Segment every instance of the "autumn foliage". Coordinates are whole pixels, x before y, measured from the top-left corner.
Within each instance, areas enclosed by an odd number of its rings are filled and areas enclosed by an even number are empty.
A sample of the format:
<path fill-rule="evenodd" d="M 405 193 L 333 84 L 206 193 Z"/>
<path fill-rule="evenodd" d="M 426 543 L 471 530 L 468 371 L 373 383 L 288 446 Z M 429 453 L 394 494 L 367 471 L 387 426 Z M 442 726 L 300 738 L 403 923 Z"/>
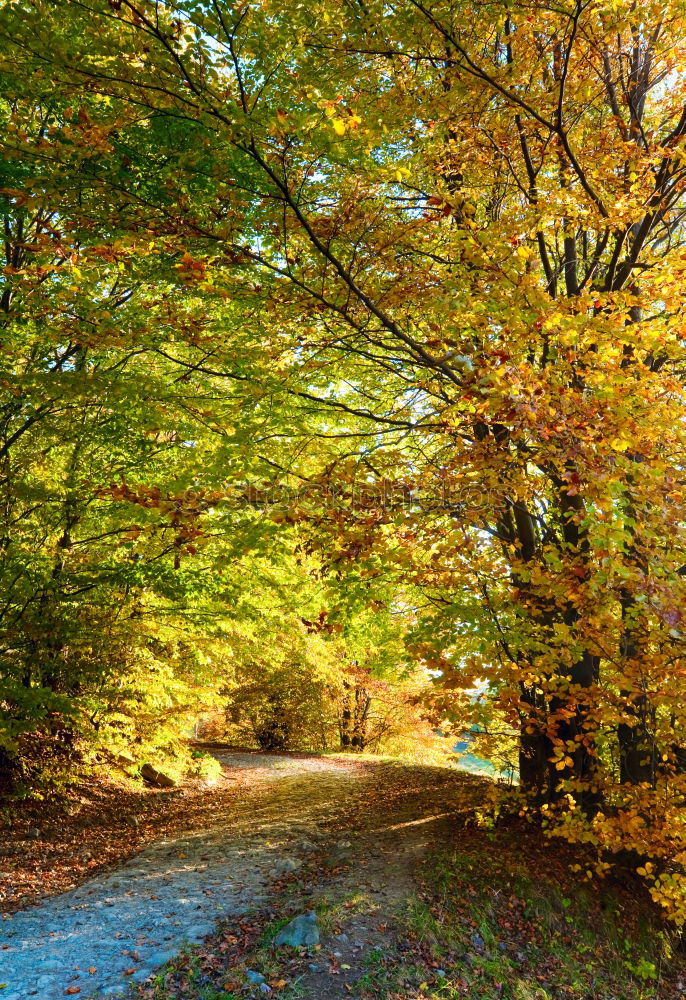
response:
<path fill-rule="evenodd" d="M 289 3 L 120 0 L 52 3 L 24 0 L 2 10 L 6 245 L 2 433 L 5 550 L 3 647 L 10 732 L 50 712 L 99 711 L 89 664 L 107 662 L 108 685 L 142 670 L 166 675 L 165 704 L 182 703 L 193 684 L 216 691 L 217 662 L 241 657 L 240 671 L 222 674 L 220 688 L 242 678 L 239 700 L 313 646 L 303 630 L 325 612 L 332 631 L 318 634 L 334 661 L 373 647 L 375 676 L 406 678 L 410 663 L 434 672 L 433 719 L 464 729 L 474 720 L 517 742 L 522 810 L 541 816 L 549 833 L 597 847 L 596 876 L 618 857 L 630 860 L 677 923 L 686 920 L 686 766 L 684 333 L 686 80 L 683 12 L 677 4 L 595 0 L 557 8 L 520 2 Z M 370 643 L 360 638 L 377 615 L 386 623 Z M 134 623 L 151 621 L 144 640 Z"/>

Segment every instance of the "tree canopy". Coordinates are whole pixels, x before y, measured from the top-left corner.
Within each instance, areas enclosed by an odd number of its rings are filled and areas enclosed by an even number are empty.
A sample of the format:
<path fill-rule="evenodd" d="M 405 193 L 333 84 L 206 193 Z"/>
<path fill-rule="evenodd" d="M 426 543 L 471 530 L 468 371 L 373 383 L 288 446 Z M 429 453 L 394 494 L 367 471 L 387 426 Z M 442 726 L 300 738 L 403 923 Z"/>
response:
<path fill-rule="evenodd" d="M 4 753 L 9 767 L 22 733 L 109 730 L 155 741 L 171 716 L 176 734 L 198 705 L 229 697 L 267 742 L 321 721 L 351 738 L 351 702 L 390 683 L 406 726 L 430 726 L 411 705 L 423 698 L 426 717 L 461 730 L 478 721 L 487 752 L 517 746 L 520 808 L 540 816 L 551 834 L 596 846 L 599 876 L 617 855 L 632 856 L 658 901 L 683 923 L 686 789 L 684 421 L 684 217 L 686 98 L 682 10 L 677 4 L 595 0 L 553 7 L 510 0 L 376 3 L 78 0 L 19 0 L 0 11 L 5 242 L 1 442 Z M 314 700 L 297 712 L 304 683 Z"/>

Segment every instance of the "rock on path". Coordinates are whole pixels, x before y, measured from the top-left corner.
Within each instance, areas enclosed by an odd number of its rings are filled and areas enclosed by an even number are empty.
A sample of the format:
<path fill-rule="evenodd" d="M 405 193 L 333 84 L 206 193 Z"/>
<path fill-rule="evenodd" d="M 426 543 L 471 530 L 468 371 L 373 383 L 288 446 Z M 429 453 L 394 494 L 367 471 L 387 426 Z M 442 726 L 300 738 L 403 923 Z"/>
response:
<path fill-rule="evenodd" d="M 256 795 L 250 792 L 239 814 L 228 816 L 225 824 L 172 840 L 158 841 L 121 866 L 66 893 L 51 898 L 0 922 L 0 979 L 2 1000 L 24 1000 L 28 996 L 49 1000 L 65 997 L 66 990 L 79 988 L 79 999 L 120 996 L 130 983 L 143 982 L 178 952 L 183 943 L 200 941 L 222 919 L 239 916 L 262 901 L 285 853 L 312 851 L 321 826 L 352 790 L 359 773 L 334 761 L 227 753 L 218 755 L 227 775 L 235 768 L 249 771 Z"/>

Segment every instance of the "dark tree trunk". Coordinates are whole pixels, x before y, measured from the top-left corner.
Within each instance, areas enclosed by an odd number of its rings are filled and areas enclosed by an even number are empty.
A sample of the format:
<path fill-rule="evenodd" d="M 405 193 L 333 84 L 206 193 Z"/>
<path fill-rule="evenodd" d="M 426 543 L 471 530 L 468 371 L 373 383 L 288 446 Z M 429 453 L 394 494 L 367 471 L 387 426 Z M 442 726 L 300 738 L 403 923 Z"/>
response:
<path fill-rule="evenodd" d="M 552 747 L 547 734 L 543 731 L 544 719 L 543 714 L 545 710 L 544 697 L 533 689 L 522 685 L 522 700 L 531 708 L 522 720 L 520 728 L 519 763 L 520 786 L 527 792 L 530 799 L 537 804 L 541 804 L 549 798 L 549 759 L 552 753 Z"/>
<path fill-rule="evenodd" d="M 0 797 L 11 792 L 14 786 L 17 775 L 17 761 L 16 757 L 12 756 L 5 747 L 0 746 Z"/>
<path fill-rule="evenodd" d="M 351 685 L 347 682 L 343 682 L 344 692 L 342 699 L 341 709 L 339 723 L 340 740 L 341 750 L 350 750 L 352 738 L 352 714 L 350 698 Z"/>
<path fill-rule="evenodd" d="M 344 682 L 344 692 L 341 702 L 341 708 L 339 718 L 340 745 L 342 750 L 353 750 L 360 751 L 364 750 L 368 743 L 368 734 L 367 729 L 369 712 L 372 700 L 366 688 L 359 686 L 354 687 L 348 682 Z"/>
<path fill-rule="evenodd" d="M 365 688 L 360 687 L 356 687 L 355 692 L 355 702 L 352 747 L 358 751 L 362 751 L 366 748 L 368 740 L 367 727 L 368 714 L 371 704 L 371 698 Z"/>
<path fill-rule="evenodd" d="M 650 706 L 645 695 L 635 690 L 622 691 L 625 712 L 632 721 L 620 723 L 618 729 L 620 776 L 621 783 L 634 785 L 644 783 L 655 784 L 658 754 L 655 739 Z M 624 621 L 624 628 L 621 653 L 627 662 L 636 661 L 640 653 L 636 637 L 636 623 L 631 620 L 635 604 L 631 595 L 625 594 L 622 600 L 622 614 Z"/>

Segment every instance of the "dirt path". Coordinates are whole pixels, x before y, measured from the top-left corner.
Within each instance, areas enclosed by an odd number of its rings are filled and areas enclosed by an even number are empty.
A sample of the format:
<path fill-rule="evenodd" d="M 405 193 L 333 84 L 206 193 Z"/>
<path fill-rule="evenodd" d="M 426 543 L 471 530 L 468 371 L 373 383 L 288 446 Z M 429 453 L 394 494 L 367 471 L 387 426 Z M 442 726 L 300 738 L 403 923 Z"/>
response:
<path fill-rule="evenodd" d="M 375 909 L 392 910 L 410 892 L 414 867 L 441 825 L 466 807 L 467 800 L 481 794 L 479 781 L 444 769 L 391 767 L 321 759 L 218 753 L 227 782 L 240 775 L 243 793 L 212 826 L 150 844 L 129 861 L 69 891 L 5 918 L 0 926 L 0 979 L 2 1000 L 23 1000 L 27 995 L 52 1000 L 65 996 L 116 996 L 133 983 L 145 981 L 186 942 L 198 942 L 222 920 L 237 918 L 264 903 L 274 882 L 297 879 L 298 870 L 317 869 L 316 888 L 303 882 L 291 901 L 293 912 L 306 908 L 313 893 L 331 892 L 332 901 L 362 890 L 370 913 Z M 374 931 L 361 922 L 356 938 L 340 941 L 341 962 L 374 945 Z M 312 998 L 320 995 L 317 978 L 324 970 L 308 969 Z"/>

